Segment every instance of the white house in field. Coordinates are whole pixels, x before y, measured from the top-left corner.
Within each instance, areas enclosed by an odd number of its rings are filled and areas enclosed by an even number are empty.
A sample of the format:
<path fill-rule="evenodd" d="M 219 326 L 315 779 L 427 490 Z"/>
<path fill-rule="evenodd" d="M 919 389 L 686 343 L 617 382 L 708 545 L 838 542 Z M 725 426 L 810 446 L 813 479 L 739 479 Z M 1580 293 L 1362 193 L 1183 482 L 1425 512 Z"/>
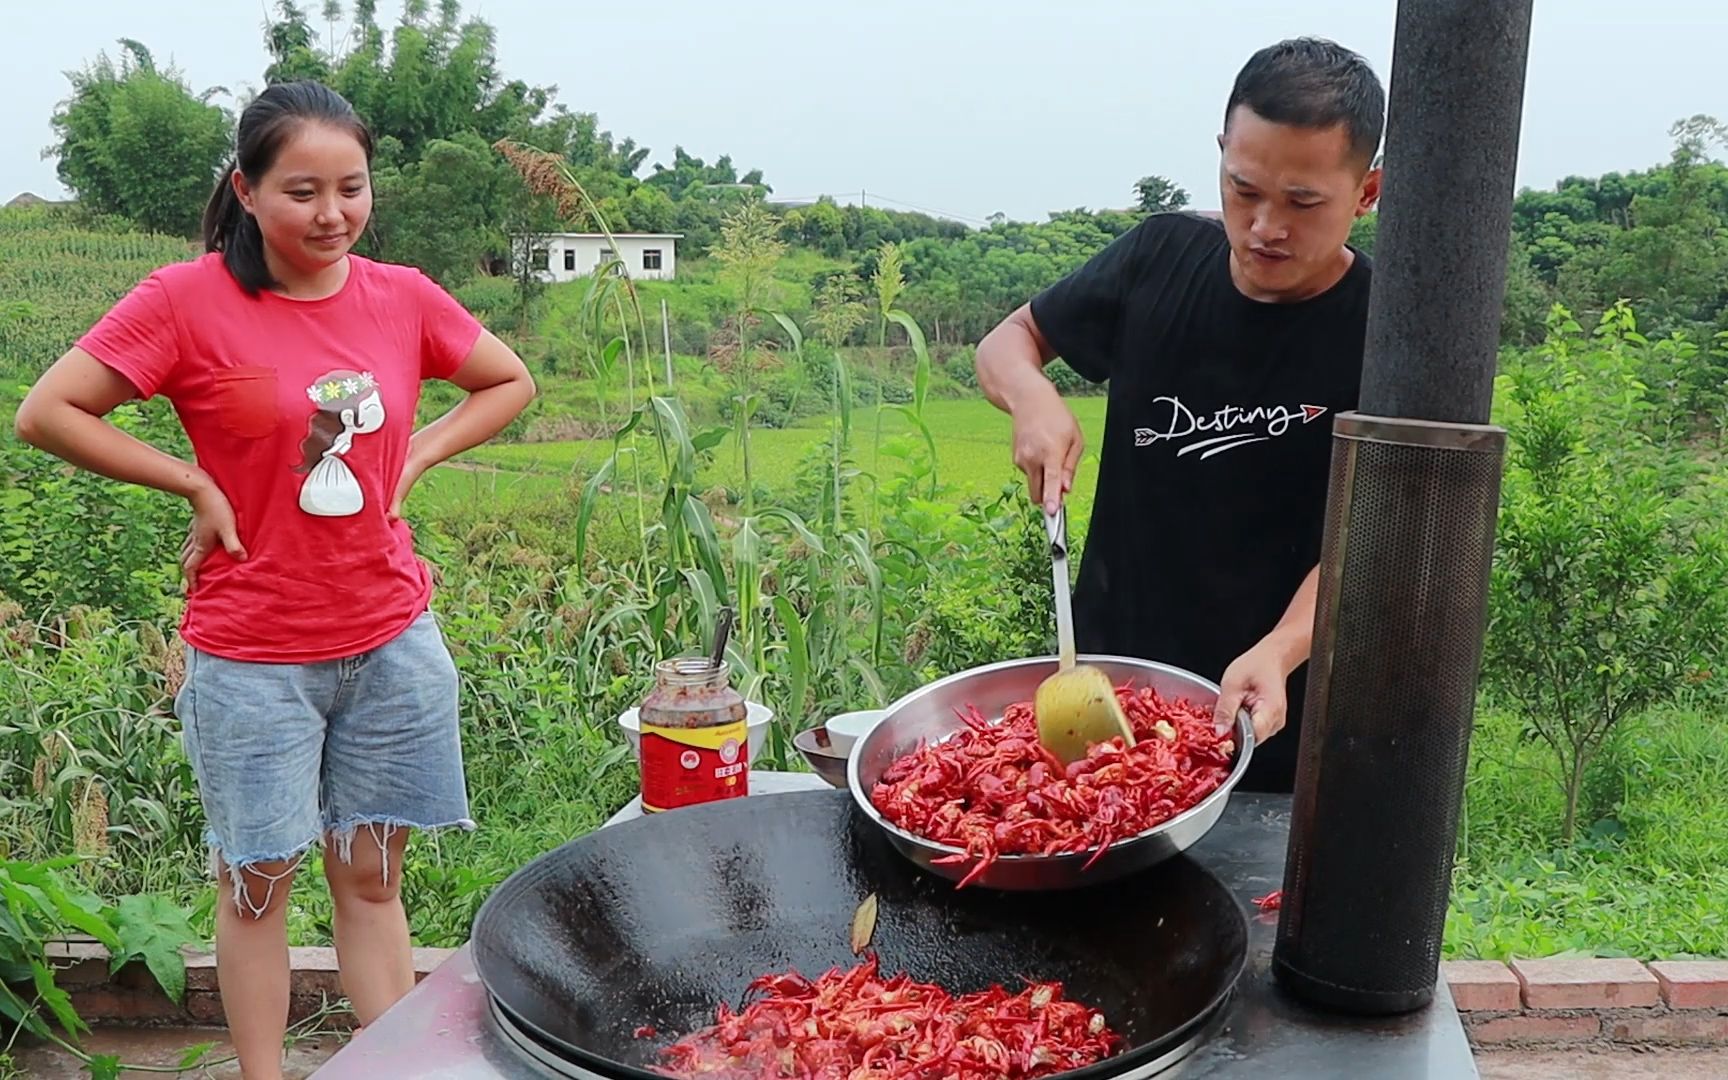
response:
<path fill-rule="evenodd" d="M 544 281 L 564 282 L 591 275 L 604 259 L 618 258 L 630 278 L 641 280 L 673 280 L 676 269 L 676 247 L 683 234 L 635 233 L 613 233 L 618 248 L 614 251 L 604 233 L 551 233 L 538 236 L 539 242 L 531 253 L 531 266 Z"/>

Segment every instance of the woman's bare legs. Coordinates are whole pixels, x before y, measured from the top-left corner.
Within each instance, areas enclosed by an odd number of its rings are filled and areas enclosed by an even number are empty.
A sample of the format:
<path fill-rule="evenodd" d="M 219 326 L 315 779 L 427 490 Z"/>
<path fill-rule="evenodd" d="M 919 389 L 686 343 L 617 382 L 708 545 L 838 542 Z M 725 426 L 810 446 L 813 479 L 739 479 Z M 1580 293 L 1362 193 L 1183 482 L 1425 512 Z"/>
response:
<path fill-rule="evenodd" d="M 409 830 L 400 826 L 360 825 L 345 848 L 332 836 L 327 836 L 323 863 L 334 906 L 334 939 L 342 985 L 360 1025 L 368 1025 L 415 986 L 408 924 L 399 893 L 402 860 Z"/>

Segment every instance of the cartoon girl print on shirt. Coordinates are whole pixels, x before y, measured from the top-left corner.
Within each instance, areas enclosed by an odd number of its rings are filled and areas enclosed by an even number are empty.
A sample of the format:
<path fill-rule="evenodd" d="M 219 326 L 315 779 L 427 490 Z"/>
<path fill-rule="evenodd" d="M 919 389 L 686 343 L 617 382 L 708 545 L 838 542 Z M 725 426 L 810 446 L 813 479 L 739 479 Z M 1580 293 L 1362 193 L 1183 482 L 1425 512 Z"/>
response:
<path fill-rule="evenodd" d="M 356 435 L 370 434 L 382 428 L 386 416 L 373 373 L 338 369 L 321 376 L 307 390 L 308 397 L 319 407 L 309 419 L 308 435 L 301 445 L 303 462 L 293 471 L 309 475 L 301 488 L 299 503 L 302 510 L 312 515 L 336 517 L 357 514 L 365 504 L 362 488 L 344 460 Z"/>

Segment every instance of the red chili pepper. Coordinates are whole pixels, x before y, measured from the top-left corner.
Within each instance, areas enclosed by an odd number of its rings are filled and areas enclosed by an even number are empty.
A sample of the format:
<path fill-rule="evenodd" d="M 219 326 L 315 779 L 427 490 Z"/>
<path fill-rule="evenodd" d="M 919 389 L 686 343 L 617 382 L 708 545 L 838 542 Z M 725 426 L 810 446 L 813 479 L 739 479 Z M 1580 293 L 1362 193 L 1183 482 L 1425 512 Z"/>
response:
<path fill-rule="evenodd" d="M 911 1080 L 927 1076 L 958 1080 L 993 1080 L 1004 1076 L 1036 1078 L 1093 1064 L 1119 1053 L 1126 1041 L 1108 1027 L 1101 1013 L 1063 997 L 1060 983 L 1030 983 L 1016 995 L 999 986 L 956 997 L 934 984 L 913 981 L 905 972 L 883 979 L 873 955 L 849 970 L 833 969 L 811 983 L 795 973 L 766 975 L 751 985 L 761 995 L 735 1014 L 726 1003 L 716 1007 L 716 1023 L 663 1049 L 654 1071 L 672 1077 L 714 1080 L 762 1080 L 769 1077 L 800 1077 L 812 1080 Z"/>
<path fill-rule="evenodd" d="M 991 724 L 973 707 L 960 713 L 966 728 L 935 745 L 923 744 L 890 764 L 871 792 L 872 802 L 887 820 L 908 831 L 965 851 L 934 860 L 938 865 L 974 864 L 958 887 L 974 883 L 1001 854 L 1093 853 L 1084 866 L 1089 869 L 1111 844 L 1150 829 L 1199 803 L 1227 779 L 1237 750 L 1230 732 L 1216 730 L 1210 709 L 1182 700 L 1168 701 L 1151 688 L 1116 688 L 1137 742 L 1129 748 L 1117 740 L 1091 747 L 1085 758 L 1065 766 L 1039 744 L 1032 702 L 1011 704 L 1000 724 Z"/>
<path fill-rule="evenodd" d="M 1275 911 L 1281 909 L 1282 895 L 1282 890 L 1280 889 L 1260 897 L 1254 898 L 1253 903 L 1263 912 Z"/>
<path fill-rule="evenodd" d="M 646 1039 L 655 1037 L 657 1030 L 653 1025 L 644 1025 L 634 1029 L 633 1036 L 638 1039 Z"/>

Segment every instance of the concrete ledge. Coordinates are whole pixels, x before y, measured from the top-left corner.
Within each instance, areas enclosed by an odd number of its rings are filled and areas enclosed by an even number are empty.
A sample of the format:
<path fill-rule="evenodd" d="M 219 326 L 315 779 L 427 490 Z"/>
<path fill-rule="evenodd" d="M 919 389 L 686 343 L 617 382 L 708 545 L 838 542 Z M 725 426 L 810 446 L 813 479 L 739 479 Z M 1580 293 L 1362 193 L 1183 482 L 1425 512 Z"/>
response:
<path fill-rule="evenodd" d="M 47 956 L 56 969 L 56 983 L 70 995 L 74 1007 L 86 1023 L 129 1024 L 144 1026 L 224 1026 L 225 1019 L 221 1006 L 215 956 L 210 952 L 185 950 L 186 992 L 183 1002 L 175 1003 L 159 987 L 142 962 L 129 963 L 110 976 L 108 951 L 96 941 L 69 940 L 50 943 Z M 339 1029 L 353 1028 L 356 1019 L 346 1010 L 334 948 L 299 947 L 290 949 L 290 1024 L 298 1023 L 332 1004 L 341 1008 L 328 1017 L 328 1026 Z M 416 983 L 442 964 L 455 949 L 415 948 L 413 954 Z"/>

